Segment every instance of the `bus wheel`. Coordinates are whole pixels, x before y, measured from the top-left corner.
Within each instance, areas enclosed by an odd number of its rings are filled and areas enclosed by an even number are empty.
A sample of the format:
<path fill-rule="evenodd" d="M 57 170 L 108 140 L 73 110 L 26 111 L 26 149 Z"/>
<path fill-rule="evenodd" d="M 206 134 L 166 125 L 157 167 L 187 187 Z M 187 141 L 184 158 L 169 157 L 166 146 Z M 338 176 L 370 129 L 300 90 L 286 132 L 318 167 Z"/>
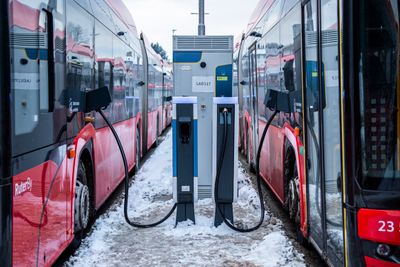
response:
<path fill-rule="evenodd" d="M 294 221 L 296 221 L 298 214 L 299 207 L 299 203 L 297 191 L 296 186 L 296 178 L 295 176 L 291 179 L 290 180 L 288 186 L 288 206 L 289 218 Z"/>
<path fill-rule="evenodd" d="M 247 142 L 246 140 L 247 148 L 247 162 L 249 165 L 249 170 L 251 173 L 255 173 L 256 171 L 255 165 L 254 164 L 251 160 L 251 145 L 250 141 L 249 130 L 247 130 Z"/>
<path fill-rule="evenodd" d="M 85 166 L 82 160 L 79 161 L 77 177 L 75 185 L 75 193 L 74 198 L 75 196 L 74 207 L 74 233 L 75 237 L 71 245 L 72 248 L 75 249 L 79 246 L 83 237 L 84 231 L 87 229 L 89 222 L 91 210 L 90 212 L 91 205 L 90 207 L 90 193 L 87 181 L 86 172 Z"/>
<path fill-rule="evenodd" d="M 156 131 L 156 135 L 155 144 L 154 143 L 155 147 L 158 147 L 159 143 L 159 128 L 160 130 L 159 125 L 159 118 L 157 117 Z"/>
<path fill-rule="evenodd" d="M 300 216 L 300 209 L 299 186 L 299 179 L 297 170 L 297 166 L 294 162 L 292 165 L 292 176 L 288 183 L 288 189 L 287 206 L 289 214 L 289 218 L 294 222 L 295 226 L 296 236 L 297 240 L 301 245 L 306 246 L 307 244 L 306 239 L 303 235 L 300 228 L 301 219 Z"/>
<path fill-rule="evenodd" d="M 137 173 L 139 171 L 140 167 L 140 158 L 141 160 L 140 153 L 140 137 L 139 128 L 137 128 L 136 137 L 136 156 L 135 169 L 135 173 Z"/>

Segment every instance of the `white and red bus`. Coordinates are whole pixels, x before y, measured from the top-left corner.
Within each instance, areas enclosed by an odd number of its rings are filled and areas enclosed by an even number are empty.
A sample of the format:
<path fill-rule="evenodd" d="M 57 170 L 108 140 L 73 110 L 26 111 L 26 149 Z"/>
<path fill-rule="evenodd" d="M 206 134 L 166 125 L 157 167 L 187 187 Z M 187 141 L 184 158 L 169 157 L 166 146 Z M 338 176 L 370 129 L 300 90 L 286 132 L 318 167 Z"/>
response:
<path fill-rule="evenodd" d="M 169 80 L 164 76 L 168 76 L 164 68 L 168 65 L 162 60 L 161 56 L 154 51 L 145 35 L 142 33 L 140 37 L 142 47 L 143 59 L 143 63 L 145 66 L 145 77 L 146 82 L 145 87 L 147 87 L 147 106 L 145 107 L 147 111 L 147 117 L 143 119 L 143 127 L 144 135 L 147 136 L 147 144 L 144 138 L 142 146 L 145 153 L 153 144 L 158 145 L 158 137 L 167 126 L 171 123 L 172 117 L 171 111 L 166 118 L 164 115 L 164 110 L 168 103 L 170 103 L 173 97 L 167 93 L 172 91 L 168 90 L 166 85 Z M 169 95 L 169 97 L 164 98 L 164 93 Z"/>
<path fill-rule="evenodd" d="M 162 129 L 157 118 L 162 119 L 164 78 L 161 61 L 144 44 L 138 35 L 134 21 L 121 0 L 51 0 L 47 1 L 9 0 L 0 2 L 1 55 L 0 80 L 1 137 L 0 158 L 1 177 L 0 184 L 0 266 L 51 266 L 63 251 L 70 245 L 78 245 L 96 211 L 106 200 L 124 178 L 124 168 L 117 145 L 105 123 L 97 113 L 83 113 L 85 102 L 82 98 L 83 93 L 107 86 L 112 98 L 112 103 L 104 112 L 112 122 L 123 143 L 130 170 L 138 167 L 141 156 L 155 143 Z"/>
<path fill-rule="evenodd" d="M 174 93 L 172 65 L 164 60 L 162 61 L 163 65 L 163 112 L 162 114 L 163 120 L 162 122 L 163 130 L 167 128 L 172 122 L 172 97 Z"/>
<path fill-rule="evenodd" d="M 241 146 L 251 165 L 255 163 L 255 155 L 265 124 L 274 112 L 263 105 L 270 89 L 289 94 L 292 113 L 279 113 L 272 122 L 261 150 L 260 174 L 268 186 L 285 208 L 297 226 L 299 241 L 309 240 L 330 266 L 400 266 L 400 83 L 399 2 L 395 0 L 261 0 L 254 12 L 234 58 L 241 112 Z"/>

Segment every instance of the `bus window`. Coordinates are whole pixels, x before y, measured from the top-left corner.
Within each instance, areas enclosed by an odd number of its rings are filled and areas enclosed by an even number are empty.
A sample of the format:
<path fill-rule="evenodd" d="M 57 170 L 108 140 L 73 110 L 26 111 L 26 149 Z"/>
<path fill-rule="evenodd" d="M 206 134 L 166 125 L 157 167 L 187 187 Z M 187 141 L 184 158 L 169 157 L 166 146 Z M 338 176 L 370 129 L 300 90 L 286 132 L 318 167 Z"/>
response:
<path fill-rule="evenodd" d="M 322 145 L 324 153 L 324 175 L 322 176 L 325 181 L 325 194 L 327 245 L 328 254 L 333 262 L 343 262 L 343 247 L 342 200 L 341 187 L 338 188 L 338 179 L 340 179 L 341 165 L 340 134 L 340 111 L 339 78 L 338 42 L 337 13 L 337 0 L 322 0 L 321 3 L 321 44 L 322 48 L 323 78 L 322 99 L 323 103 L 323 122 L 324 136 Z M 338 259 L 333 258 L 334 254 Z"/>
<path fill-rule="evenodd" d="M 262 112 L 260 109 L 259 114 L 263 114 L 266 120 L 271 117 L 274 112 L 264 106 L 265 97 L 266 97 L 269 90 L 273 90 L 280 91 L 281 89 L 280 70 L 281 66 L 280 61 L 280 55 L 282 47 L 280 43 L 279 29 L 279 25 L 276 25 L 265 37 L 266 42 L 265 47 L 266 54 L 265 59 L 265 86 L 263 89 L 262 87 L 263 93 L 260 92 L 259 95 L 260 107 L 262 107 Z M 275 117 L 273 121 L 273 125 L 277 125 L 281 122 L 284 122 L 280 118 L 281 114 Z"/>
<path fill-rule="evenodd" d="M 240 63 L 238 64 L 241 64 L 241 69 L 240 67 L 241 72 L 239 76 L 243 78 L 239 81 L 243 87 L 243 110 L 250 112 L 250 92 L 248 83 L 250 78 L 249 77 L 249 58 L 248 53 L 244 52 Z"/>
<path fill-rule="evenodd" d="M 72 15 L 67 18 L 67 79 L 66 90 L 67 88 L 70 104 L 70 111 L 69 116 L 72 121 L 68 125 L 68 131 L 70 136 L 75 136 L 83 126 L 83 120 L 74 116 L 72 112 L 82 111 L 84 107 L 83 99 L 81 98 L 82 92 L 92 90 L 93 86 L 92 82 L 93 56 L 94 56 L 93 45 L 93 31 L 94 21 L 93 17 L 73 1 L 68 4 L 67 9 L 68 13 Z"/>
<path fill-rule="evenodd" d="M 121 121 L 127 119 L 127 116 L 125 99 L 127 87 L 126 80 L 127 70 L 125 62 L 125 59 L 130 50 L 128 46 L 122 41 L 118 37 L 114 37 L 113 46 L 113 59 L 114 63 L 113 74 L 113 85 L 112 83 L 113 91 L 113 112 L 113 122 Z"/>
<path fill-rule="evenodd" d="M 95 88 L 99 88 L 105 86 L 109 89 L 111 97 L 114 95 L 112 95 L 113 71 L 114 66 L 112 55 L 113 57 L 113 41 L 112 34 L 103 24 L 96 20 L 95 25 L 95 38 L 96 62 L 95 67 L 96 65 L 95 77 L 96 79 L 95 84 Z M 106 124 L 101 116 L 97 113 L 95 114 L 96 118 L 94 124 L 96 128 L 104 127 Z M 111 105 L 103 112 L 108 115 L 111 113 L 111 112 Z"/>
<path fill-rule="evenodd" d="M 305 115 L 304 117 L 306 129 L 306 153 L 307 157 L 306 162 L 308 162 L 307 171 L 307 189 L 309 193 L 309 203 L 308 207 L 309 215 L 309 223 L 313 226 L 310 230 L 310 236 L 321 249 L 324 242 L 323 238 L 322 214 L 322 202 L 320 186 L 321 184 L 321 176 L 320 146 L 321 142 L 320 131 L 320 123 L 321 115 L 318 108 L 318 95 L 314 94 L 319 90 L 318 83 L 317 52 L 317 5 L 316 0 L 310 0 L 304 7 L 304 17 L 305 51 L 305 69 L 304 73 L 305 85 L 305 100 Z"/>
<path fill-rule="evenodd" d="M 37 5 L 33 3 L 27 16 L 37 16 L 37 22 L 30 25 L 28 20 L 15 19 L 22 14 L 18 13 L 19 8 L 27 8 L 25 4 L 18 1 L 11 2 L 19 7 L 9 11 L 16 13 L 11 17 L 10 26 L 11 40 L 10 47 L 12 72 L 11 77 L 12 116 L 14 140 L 13 145 L 13 155 L 23 154 L 58 142 L 65 138 L 65 115 L 66 99 L 64 90 L 65 76 L 65 64 L 62 59 L 65 52 L 65 27 L 64 16 L 63 11 L 64 1 L 54 1 L 53 20 L 50 21 L 48 15 Z M 46 41 L 50 34 L 53 38 L 53 51 L 49 51 L 49 45 Z M 49 76 L 50 71 L 49 67 L 53 69 L 53 75 Z M 49 84 L 52 76 L 54 80 Z M 51 22 L 53 27 L 49 27 Z"/>
<path fill-rule="evenodd" d="M 361 169 L 361 173 L 359 181 L 362 187 L 367 190 L 400 191 L 400 156 L 399 152 L 400 120 L 399 108 L 400 100 L 399 84 L 397 83 L 399 54 L 399 18 L 397 1 L 364 0 L 359 2 L 358 8 L 360 18 L 358 28 L 359 40 L 357 50 L 358 85 L 359 111 L 361 150 Z"/>
<path fill-rule="evenodd" d="M 282 72 L 281 77 L 283 82 L 281 86 L 288 91 L 294 91 L 300 89 L 298 82 L 301 82 L 296 80 L 296 66 L 300 66 L 301 59 L 300 48 L 300 33 L 301 13 L 300 7 L 297 7 L 294 9 L 282 19 L 280 26 L 281 31 L 280 38 L 280 42 L 282 46 L 281 51 L 281 66 Z"/>
<path fill-rule="evenodd" d="M 282 10 L 282 17 L 288 13 L 295 5 L 298 1 L 299 0 L 285 0 L 285 3 Z"/>

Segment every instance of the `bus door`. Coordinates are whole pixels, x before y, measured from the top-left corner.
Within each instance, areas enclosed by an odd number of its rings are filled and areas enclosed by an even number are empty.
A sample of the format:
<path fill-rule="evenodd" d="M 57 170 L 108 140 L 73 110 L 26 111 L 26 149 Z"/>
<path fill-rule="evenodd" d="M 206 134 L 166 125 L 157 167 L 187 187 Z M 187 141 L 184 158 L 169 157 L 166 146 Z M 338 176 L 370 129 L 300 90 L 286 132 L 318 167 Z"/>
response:
<path fill-rule="evenodd" d="M 251 153 L 251 157 L 252 161 L 250 163 L 255 164 L 256 157 L 256 153 L 258 148 L 258 117 L 257 94 L 258 91 L 257 86 L 257 64 L 256 45 L 256 41 L 249 49 L 249 82 L 250 98 L 251 128 L 252 136 L 251 136 L 253 144 Z"/>
<path fill-rule="evenodd" d="M 340 98 L 338 72 L 339 67 L 337 21 L 337 0 L 308 0 L 302 5 L 303 63 L 303 89 L 305 113 L 304 122 L 306 145 L 306 154 L 308 205 L 309 231 L 311 241 L 317 246 L 333 265 L 338 266 L 343 264 L 343 236 L 342 213 L 341 176 L 340 117 Z"/>
<path fill-rule="evenodd" d="M 70 208 L 71 188 L 70 181 L 66 176 L 66 127 L 65 67 L 65 4 L 63 0 L 41 2 L 37 1 L 9 1 L 10 15 L 11 82 L 12 147 L 13 221 L 13 266 L 42 266 L 58 256 L 60 248 L 64 247 L 72 232 L 71 218 L 67 218 L 67 214 L 72 214 Z M 24 20 L 23 17 L 32 19 Z"/>

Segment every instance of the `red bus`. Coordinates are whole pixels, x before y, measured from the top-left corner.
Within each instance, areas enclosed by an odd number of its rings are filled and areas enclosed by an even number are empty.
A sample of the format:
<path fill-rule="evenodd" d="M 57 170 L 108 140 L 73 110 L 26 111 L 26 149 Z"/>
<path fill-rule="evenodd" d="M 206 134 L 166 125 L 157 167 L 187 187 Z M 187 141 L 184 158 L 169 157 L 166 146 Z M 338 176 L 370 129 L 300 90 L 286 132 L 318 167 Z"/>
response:
<path fill-rule="evenodd" d="M 399 2 L 391 0 L 360 0 L 356 1 L 336 0 L 261 0 L 256 8 L 237 50 L 235 56 L 238 95 L 241 99 L 241 146 L 250 164 L 254 164 L 260 136 L 273 111 L 264 106 L 268 90 L 277 90 L 288 94 L 293 113 L 278 113 L 268 131 L 261 153 L 260 174 L 268 186 L 287 211 L 297 227 L 299 240 L 311 242 L 330 266 L 400 266 L 400 116 L 399 112 L 400 98 L 399 68 L 400 64 L 399 25 Z"/>
<path fill-rule="evenodd" d="M 1 111 L 0 210 L 0 266 L 51 266 L 63 251 L 70 245 L 79 245 L 82 236 L 87 230 L 97 210 L 106 200 L 124 178 L 124 168 L 117 145 L 101 116 L 94 113 L 83 113 L 85 102 L 82 96 L 84 92 L 107 86 L 112 98 L 112 103 L 104 112 L 112 122 L 124 145 L 130 170 L 138 167 L 141 156 L 156 142 L 161 129 L 159 123 L 152 118 L 162 117 L 163 72 L 160 60 L 149 61 L 150 48 L 145 49 L 138 35 L 134 21 L 121 0 L 37 1 L 11 0 L 0 3 L 1 56 L 3 63 L 0 68 L 1 95 L 0 106 Z M 152 84 L 161 92 L 153 93 Z M 149 73 L 158 78 L 152 80 Z"/>
<path fill-rule="evenodd" d="M 171 64 L 167 63 L 163 60 L 163 109 L 162 116 L 163 120 L 162 125 L 163 130 L 164 130 L 169 126 L 171 125 L 172 121 L 172 97 L 174 92 L 173 83 L 173 77 L 172 68 Z"/>
<path fill-rule="evenodd" d="M 144 65 L 148 67 L 145 68 L 146 86 L 148 91 L 147 96 L 147 103 L 146 107 L 147 113 L 147 118 L 143 118 L 143 127 L 144 135 L 147 136 L 147 143 L 143 143 L 142 146 L 146 152 L 153 144 L 158 145 L 158 137 L 165 128 L 165 127 L 171 123 L 172 119 L 172 115 L 170 111 L 167 118 L 163 115 L 167 106 L 172 100 L 172 95 L 167 93 L 172 91 L 168 90 L 166 85 L 169 80 L 164 76 L 168 75 L 164 69 L 167 65 L 162 59 L 152 48 L 146 36 L 142 33 L 141 36 L 142 52 L 144 56 Z M 163 97 L 165 93 L 169 95 L 169 97 Z M 146 142 L 145 138 L 142 142 Z"/>

